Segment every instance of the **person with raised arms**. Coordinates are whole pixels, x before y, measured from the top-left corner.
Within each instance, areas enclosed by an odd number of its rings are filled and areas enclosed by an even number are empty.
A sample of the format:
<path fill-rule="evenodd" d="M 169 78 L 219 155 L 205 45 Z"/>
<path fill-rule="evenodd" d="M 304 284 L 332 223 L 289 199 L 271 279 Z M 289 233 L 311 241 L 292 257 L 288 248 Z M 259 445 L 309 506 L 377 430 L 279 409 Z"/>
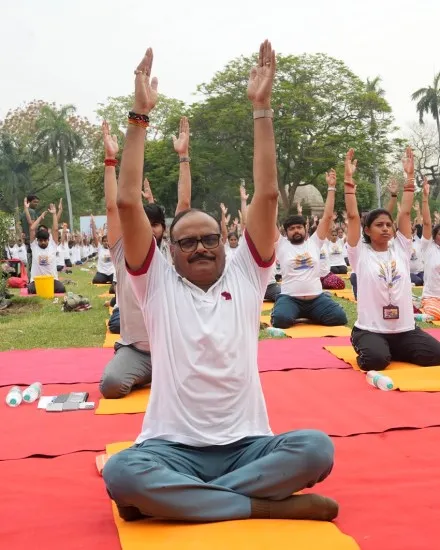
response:
<path fill-rule="evenodd" d="M 121 336 L 114 346 L 115 354 L 106 366 L 100 382 L 100 393 L 107 399 L 124 397 L 135 388 L 145 386 L 151 383 L 152 369 L 149 339 L 140 307 L 127 276 L 121 227 L 117 205 L 116 157 L 119 151 L 117 137 L 111 134 L 107 122 L 102 123 L 105 154 L 104 184 L 107 220 L 107 234 L 110 251 L 116 274 L 116 304 L 109 322 L 109 331 L 113 325 L 117 325 Z M 191 195 L 191 174 L 189 164 L 189 124 L 186 117 L 182 117 L 178 137 L 173 136 L 174 149 L 179 156 L 178 204 L 176 210 L 176 214 L 190 207 Z M 163 246 L 163 233 L 165 229 L 165 220 L 162 208 L 154 203 L 149 181 L 144 179 L 144 191 L 139 193 L 150 203 L 144 208 L 151 225 L 159 248 L 168 261 L 170 251 Z"/>
<path fill-rule="evenodd" d="M 353 148 L 348 151 L 345 161 L 345 200 L 348 219 L 347 239 L 349 260 L 357 276 L 358 285 L 357 294 L 357 318 L 352 331 L 351 342 L 358 356 L 357 362 L 362 371 L 383 370 L 393 361 L 403 361 L 423 366 L 440 365 L 440 342 L 415 325 L 413 310 L 410 273 L 410 259 L 412 251 L 411 212 L 415 188 L 414 181 L 414 159 L 412 150 L 408 146 L 403 162 L 406 178 L 398 221 L 398 229 L 394 239 L 394 224 L 390 210 L 378 209 L 370 211 L 365 219 L 363 229 L 363 239 L 361 235 L 361 223 L 358 210 L 353 176 L 356 169 L 356 162 Z"/>
<path fill-rule="evenodd" d="M 149 48 L 135 72 L 135 99 L 128 126 L 120 173 L 117 200 L 128 272 L 143 312 L 150 338 L 154 377 L 142 431 L 133 446 L 111 457 L 104 468 L 103 475 L 109 494 L 116 503 L 121 517 L 128 520 L 150 517 L 193 522 L 208 522 L 252 518 L 273 518 L 330 520 L 337 516 L 338 506 L 333 500 L 313 494 L 291 495 L 323 480 L 332 470 L 334 449 L 330 438 L 320 431 L 300 430 L 274 436 L 270 428 L 258 371 L 257 358 L 260 311 L 274 257 L 278 195 L 275 143 L 270 100 L 275 69 L 275 53 L 267 40 L 260 47 L 258 66 L 252 69 L 248 86 L 248 96 L 253 106 L 254 128 L 254 194 L 247 213 L 246 230 L 238 252 L 226 262 L 219 222 L 207 213 L 194 209 L 185 210 L 175 217 L 170 228 L 174 267 L 170 266 L 157 250 L 151 226 L 142 206 L 141 191 L 145 136 L 150 112 L 157 102 L 157 78 L 150 79 L 153 54 Z"/>

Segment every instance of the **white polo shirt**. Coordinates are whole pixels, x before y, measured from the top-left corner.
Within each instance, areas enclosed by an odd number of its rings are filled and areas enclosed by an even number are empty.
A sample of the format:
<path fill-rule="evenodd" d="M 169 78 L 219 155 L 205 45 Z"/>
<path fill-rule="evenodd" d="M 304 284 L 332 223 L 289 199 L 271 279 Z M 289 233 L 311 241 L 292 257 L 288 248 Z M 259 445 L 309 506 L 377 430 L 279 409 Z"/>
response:
<path fill-rule="evenodd" d="M 320 280 L 321 272 L 321 251 L 324 241 L 318 238 L 317 231 L 312 236 L 301 244 L 293 244 L 286 238 L 281 236 L 276 244 L 276 255 L 281 267 L 282 277 L 281 293 L 294 297 L 297 296 L 316 296 L 322 294 L 322 285 Z"/>
<path fill-rule="evenodd" d="M 357 319 L 355 323 L 356 328 L 378 333 L 396 333 L 414 330 L 415 326 L 412 299 L 412 290 L 409 270 L 412 247 L 412 241 L 403 236 L 398 230 L 396 237 L 390 244 L 387 251 L 380 252 L 373 250 L 371 246 L 360 239 L 356 247 L 348 247 L 349 260 L 357 276 Z M 390 305 L 399 306 L 399 319 L 383 319 L 383 308 Z"/>
<path fill-rule="evenodd" d="M 222 276 L 206 293 L 180 276 L 158 251 L 154 239 L 143 267 L 137 272 L 130 272 L 130 278 L 143 312 L 150 343 L 154 371 L 150 397 L 141 432 L 136 442 L 157 438 L 194 446 L 226 445 L 245 437 L 273 435 L 270 428 L 257 365 L 257 355 L 261 305 L 270 275 L 272 262 L 262 263 L 250 238 L 246 236 L 246 242 L 226 264 Z"/>

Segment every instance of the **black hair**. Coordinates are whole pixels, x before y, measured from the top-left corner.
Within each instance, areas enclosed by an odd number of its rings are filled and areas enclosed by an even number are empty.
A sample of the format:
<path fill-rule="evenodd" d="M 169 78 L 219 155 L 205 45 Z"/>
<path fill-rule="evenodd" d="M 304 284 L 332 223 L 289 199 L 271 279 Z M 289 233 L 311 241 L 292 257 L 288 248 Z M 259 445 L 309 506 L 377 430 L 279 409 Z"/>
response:
<path fill-rule="evenodd" d="M 440 224 L 438 224 L 434 226 L 432 233 L 432 237 L 435 242 L 435 240 L 437 235 L 440 230 Z"/>
<path fill-rule="evenodd" d="M 422 238 L 423 230 L 423 226 L 421 224 L 417 224 L 415 225 L 416 233 L 417 237 L 420 239 Z"/>
<path fill-rule="evenodd" d="M 30 202 L 34 200 L 39 200 L 39 197 L 37 195 L 33 194 L 28 194 L 26 198 L 28 202 Z"/>
<path fill-rule="evenodd" d="M 309 229 L 309 237 L 311 237 L 313 235 L 317 228 L 316 226 L 311 226 Z"/>
<path fill-rule="evenodd" d="M 392 217 L 389 211 L 385 209 L 379 208 L 371 211 L 365 216 L 363 226 L 363 236 L 364 240 L 367 244 L 371 244 L 371 240 L 369 236 L 365 233 L 365 228 L 369 228 L 372 224 L 379 216 L 384 215 L 388 216 L 394 227 L 394 222 Z"/>
<path fill-rule="evenodd" d="M 43 229 L 39 229 L 36 234 L 36 239 L 39 240 L 49 240 L 49 233 L 48 231 Z"/>
<path fill-rule="evenodd" d="M 290 226 L 295 225 L 301 225 L 306 226 L 306 221 L 304 217 L 299 215 L 291 215 L 284 221 L 283 226 L 285 231 L 287 232 L 287 230 Z"/>
<path fill-rule="evenodd" d="M 219 230 L 221 230 L 220 223 L 215 217 L 199 209 L 194 208 L 190 208 L 182 211 L 174 217 L 169 230 L 170 239 L 172 242 L 172 236 L 174 228 L 177 222 L 188 214 L 200 212 L 207 215 L 208 216 L 215 220 L 219 227 Z"/>
<path fill-rule="evenodd" d="M 234 231 L 230 232 L 229 232 L 227 236 L 229 240 L 230 237 L 234 237 L 238 240 L 239 236 L 238 238 L 238 233 Z"/>
<path fill-rule="evenodd" d="M 44 225 L 45 224 L 41 224 L 38 226 L 38 230 L 44 230 L 48 232 L 48 226 Z"/>
<path fill-rule="evenodd" d="M 162 207 L 156 204 L 152 203 L 144 206 L 144 210 L 151 224 L 161 224 L 164 230 L 166 228 L 164 211 Z"/>

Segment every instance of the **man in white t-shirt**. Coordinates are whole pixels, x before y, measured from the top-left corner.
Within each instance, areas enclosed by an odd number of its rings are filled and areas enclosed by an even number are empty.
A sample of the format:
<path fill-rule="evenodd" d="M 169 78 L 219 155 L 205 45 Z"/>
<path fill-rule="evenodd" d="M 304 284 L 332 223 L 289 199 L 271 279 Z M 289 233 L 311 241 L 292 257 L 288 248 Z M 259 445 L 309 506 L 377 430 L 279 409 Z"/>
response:
<path fill-rule="evenodd" d="M 272 326 L 280 328 L 290 328 L 298 318 L 306 318 L 317 324 L 328 326 L 346 325 L 347 321 L 346 314 L 342 307 L 329 296 L 323 292 L 321 281 L 321 267 L 320 256 L 323 245 L 333 218 L 333 213 L 336 185 L 336 173 L 332 171 L 327 175 L 328 193 L 324 213 L 316 230 L 310 238 L 306 239 L 306 221 L 302 216 L 296 215 L 290 216 L 283 225 L 287 237 L 280 236 L 277 245 L 276 254 L 281 267 L 282 275 L 281 293 L 278 297 L 272 312 Z"/>
<path fill-rule="evenodd" d="M 416 225 L 412 229 L 412 248 L 410 260 L 410 272 L 411 282 L 416 286 L 424 286 L 424 263 L 421 239 L 417 233 L 421 227 Z"/>
<path fill-rule="evenodd" d="M 47 211 L 53 216 L 52 234 L 49 233 L 45 226 L 36 230 L 46 213 L 45 211 L 37 220 L 33 222 L 30 228 L 30 247 L 32 254 L 31 277 L 30 283 L 28 287 L 29 294 L 36 294 L 36 289 L 34 279 L 37 276 L 42 276 L 49 275 L 54 277 L 54 293 L 65 293 L 65 286 L 58 280 L 57 263 L 56 257 L 58 238 L 58 220 L 55 206 L 52 203 Z"/>
<path fill-rule="evenodd" d="M 157 79 L 149 81 L 153 52 L 148 50 L 136 72 L 135 101 L 128 125 L 118 184 L 118 208 L 122 231 L 125 257 L 132 284 L 143 312 L 149 336 L 153 363 L 153 384 L 142 431 L 134 446 L 111 457 L 104 468 L 103 475 L 109 495 L 116 502 L 121 518 L 131 520 L 149 516 L 171 520 L 206 522 L 253 518 L 270 518 L 331 520 L 337 515 L 338 505 L 330 499 L 316 495 L 291 495 L 322 480 L 330 473 L 333 463 L 333 444 L 325 434 L 312 430 L 302 430 L 274 436 L 270 429 L 257 366 L 258 335 L 261 305 L 273 262 L 278 194 L 275 146 L 270 98 L 275 66 L 275 55 L 267 41 L 261 46 L 258 67 L 252 70 L 248 90 L 254 109 L 254 195 L 249 209 L 244 242 L 231 260 L 227 262 L 218 222 L 208 214 L 195 210 L 186 210 L 177 215 L 170 228 L 174 266 L 170 266 L 156 246 L 151 226 L 142 206 L 141 191 L 147 116 L 157 101 Z"/>

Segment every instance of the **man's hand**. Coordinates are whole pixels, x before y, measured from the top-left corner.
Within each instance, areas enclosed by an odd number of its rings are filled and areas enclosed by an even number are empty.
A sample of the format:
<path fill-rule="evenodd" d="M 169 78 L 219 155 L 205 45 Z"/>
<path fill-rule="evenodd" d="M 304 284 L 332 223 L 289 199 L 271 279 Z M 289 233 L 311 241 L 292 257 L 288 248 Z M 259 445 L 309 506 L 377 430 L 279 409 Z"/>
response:
<path fill-rule="evenodd" d="M 427 177 L 425 175 L 423 182 L 423 197 L 427 199 L 429 198 L 430 190 L 430 188 Z M 420 210 L 420 207 L 419 208 Z"/>
<path fill-rule="evenodd" d="M 52 203 L 51 203 L 48 209 L 48 212 L 53 215 L 56 215 L 56 208 L 54 204 Z"/>
<path fill-rule="evenodd" d="M 60 214 L 63 210 L 63 200 L 64 199 L 60 198 L 58 206 L 58 211 Z"/>
<path fill-rule="evenodd" d="M 228 211 L 227 207 L 223 204 L 225 203 L 220 203 L 220 205 L 221 211 L 224 216 L 226 216 Z"/>
<path fill-rule="evenodd" d="M 148 48 L 142 60 L 135 71 L 135 97 L 133 111 L 139 114 L 144 114 L 148 115 L 151 110 L 155 107 L 158 97 L 157 89 L 158 85 L 158 81 L 156 77 L 152 78 L 150 83 L 151 70 L 153 61 L 153 52 L 151 48 Z"/>
<path fill-rule="evenodd" d="M 249 197 L 249 196 L 246 192 L 245 186 L 242 184 L 240 184 L 240 199 L 244 201 L 247 201 Z"/>
<path fill-rule="evenodd" d="M 118 143 L 116 135 L 111 135 L 109 127 L 107 121 L 103 121 L 102 126 L 103 137 L 105 153 L 105 157 L 109 159 L 115 159 L 119 149 Z"/>
<path fill-rule="evenodd" d="M 413 203 L 413 208 L 416 213 L 418 214 L 420 211 L 420 205 L 418 201 L 415 201 L 414 205 Z"/>
<path fill-rule="evenodd" d="M 189 152 L 189 140 L 190 136 L 189 123 L 187 117 L 182 117 L 180 121 L 179 133 L 179 137 L 172 136 L 173 141 L 174 149 L 180 156 L 187 157 Z"/>
<path fill-rule="evenodd" d="M 394 178 L 392 178 L 388 184 L 388 189 L 391 195 L 393 195 L 397 194 L 398 190 L 398 183 L 396 179 Z"/>
<path fill-rule="evenodd" d="M 357 161 L 354 157 L 355 152 L 353 148 L 350 148 L 346 155 L 344 167 L 344 183 L 350 185 L 354 185 L 353 176 L 356 170 L 357 165 Z"/>
<path fill-rule="evenodd" d="M 301 204 L 299 201 L 295 204 L 297 204 L 297 211 L 298 215 L 302 215 L 302 210 L 303 212 Z"/>
<path fill-rule="evenodd" d="M 150 203 L 154 202 L 154 200 L 149 181 L 146 177 L 143 183 L 143 191 L 141 191 L 141 193 L 145 200 Z"/>
<path fill-rule="evenodd" d="M 414 177 L 414 155 L 412 150 L 411 147 L 407 147 L 405 153 L 405 155 L 402 160 L 403 168 L 405 172 L 407 175 L 408 179 L 413 179 Z"/>
<path fill-rule="evenodd" d="M 328 186 L 328 188 L 335 189 L 336 187 L 336 173 L 334 169 L 332 168 L 328 173 L 327 171 L 325 175 L 326 179 L 326 182 Z"/>
<path fill-rule="evenodd" d="M 23 203 L 24 207 L 25 210 L 29 209 L 30 204 L 29 203 L 27 199 L 28 198 L 24 198 L 24 199 Z"/>
<path fill-rule="evenodd" d="M 271 96 L 273 83 L 276 67 L 276 62 L 275 53 L 267 39 L 260 47 L 258 65 L 252 68 L 248 84 L 247 94 L 255 109 L 270 109 Z"/>

